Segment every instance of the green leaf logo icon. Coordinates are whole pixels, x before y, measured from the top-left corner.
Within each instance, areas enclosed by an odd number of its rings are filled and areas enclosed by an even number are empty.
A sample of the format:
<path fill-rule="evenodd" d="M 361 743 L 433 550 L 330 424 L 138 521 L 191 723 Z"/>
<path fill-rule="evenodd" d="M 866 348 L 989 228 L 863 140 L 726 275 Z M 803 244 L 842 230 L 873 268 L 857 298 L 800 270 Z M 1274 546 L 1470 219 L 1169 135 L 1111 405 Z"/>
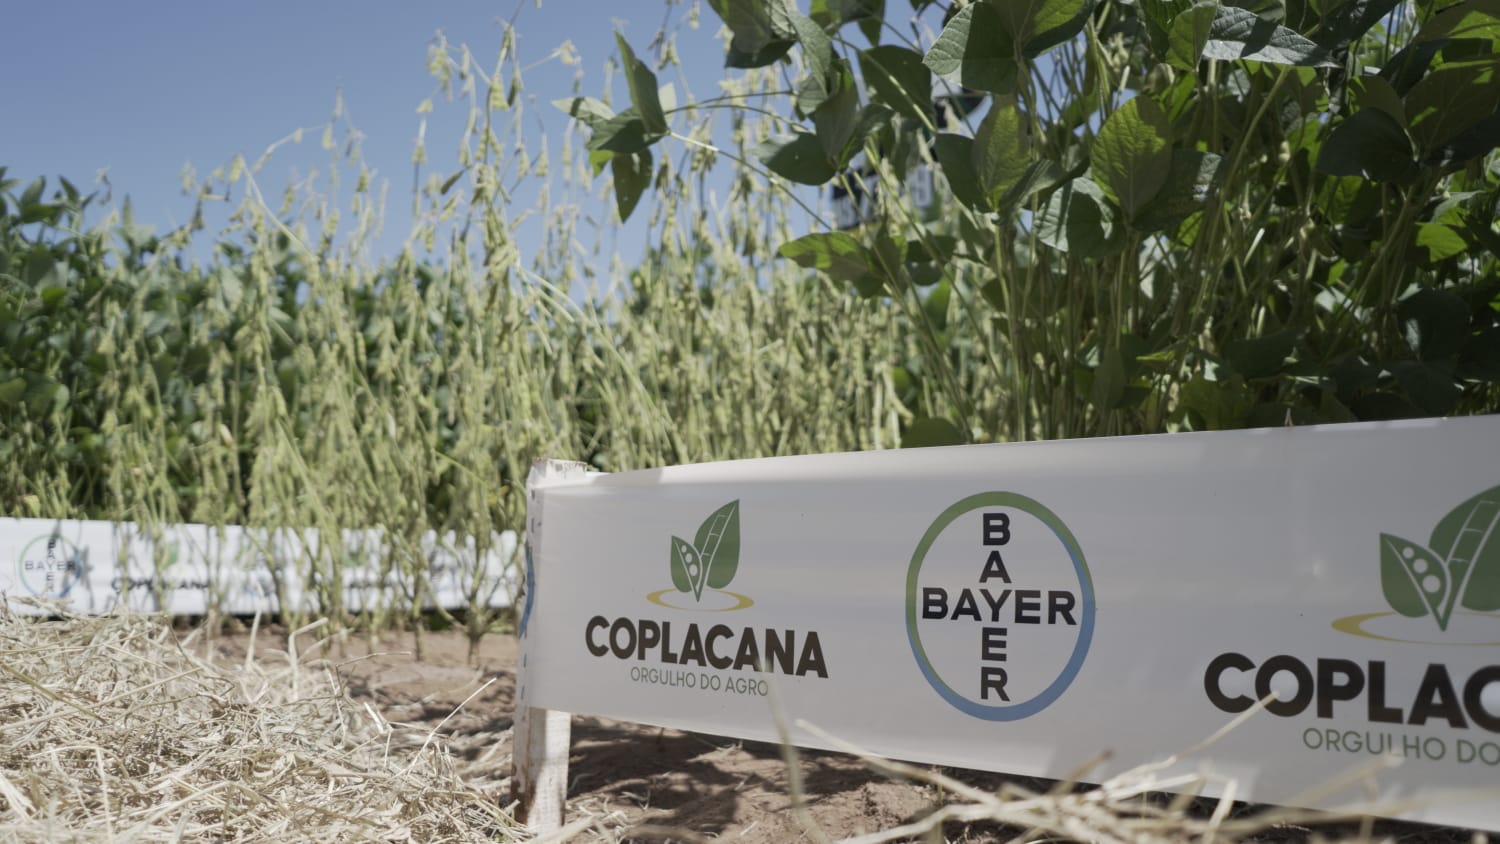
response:
<path fill-rule="evenodd" d="M 1500 485 L 1470 498 L 1444 516 L 1434 529 L 1426 546 L 1389 534 L 1381 534 L 1381 581 L 1386 600 L 1394 611 L 1409 617 L 1431 616 L 1442 630 L 1446 630 L 1456 606 L 1480 612 L 1500 610 L 1500 514 Z"/>
<path fill-rule="evenodd" d="M 693 593 L 695 600 L 701 600 L 704 588 L 723 589 L 733 580 L 739 563 L 740 545 L 739 500 L 735 500 L 714 511 L 700 526 L 692 543 L 677 536 L 671 538 L 671 572 L 673 585 L 679 592 Z"/>

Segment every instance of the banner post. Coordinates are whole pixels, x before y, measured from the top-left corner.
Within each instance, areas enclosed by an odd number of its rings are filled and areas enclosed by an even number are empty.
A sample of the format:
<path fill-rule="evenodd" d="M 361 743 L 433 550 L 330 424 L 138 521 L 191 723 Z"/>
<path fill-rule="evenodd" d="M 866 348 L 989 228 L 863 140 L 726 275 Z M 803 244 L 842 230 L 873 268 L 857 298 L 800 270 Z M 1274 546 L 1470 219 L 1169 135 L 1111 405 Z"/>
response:
<path fill-rule="evenodd" d="M 531 662 L 535 639 L 531 630 L 531 620 L 539 585 L 534 555 L 543 535 L 544 519 L 540 491 L 550 485 L 580 481 L 588 476 L 586 464 L 553 460 L 537 460 L 529 473 L 527 484 L 528 499 L 525 566 L 518 632 L 520 651 L 516 681 L 517 689 L 513 729 L 514 741 L 512 760 L 512 799 L 517 803 L 516 818 L 536 833 L 545 834 L 561 829 L 565 809 L 570 746 L 571 718 L 569 713 L 532 705 L 530 678 L 532 674 Z"/>

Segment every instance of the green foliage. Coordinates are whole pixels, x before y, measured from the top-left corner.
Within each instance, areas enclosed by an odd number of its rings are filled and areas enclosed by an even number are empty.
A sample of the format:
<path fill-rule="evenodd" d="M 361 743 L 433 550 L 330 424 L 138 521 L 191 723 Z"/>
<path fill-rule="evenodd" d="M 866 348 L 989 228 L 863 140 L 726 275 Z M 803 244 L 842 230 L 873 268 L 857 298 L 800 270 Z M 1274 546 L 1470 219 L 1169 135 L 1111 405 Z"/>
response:
<path fill-rule="evenodd" d="M 783 42 L 795 93 L 759 154 L 772 176 L 801 184 L 847 184 L 851 146 L 858 146 L 876 179 L 867 217 L 853 230 L 798 232 L 779 253 L 907 316 L 923 352 L 899 368 L 941 385 L 945 408 L 913 419 L 905 433 L 924 437 L 936 427 L 916 420 L 954 418 L 964 439 L 1019 439 L 1489 412 L 1499 409 L 1500 316 L 1497 210 L 1500 205 L 1500 7 L 1492 0 L 1462 0 L 1439 10 L 1387 0 L 1321 5 L 1294 0 L 1232 5 L 1184 0 L 1095 5 L 1087 0 L 979 0 L 948 7 L 939 32 L 927 32 L 936 4 L 917 2 L 909 24 L 891 8 L 851 15 L 833 4 L 815 3 L 806 18 L 788 1 L 719 0 L 711 5 L 734 34 L 729 56 Z M 919 214 L 902 181 L 924 165 L 939 173 L 937 215 Z M 872 17 L 884 16 L 887 42 L 868 46 L 848 36 L 851 23 L 867 33 Z M 980 381 L 1005 384 L 999 400 L 970 393 Z M 955 250 L 913 249 L 940 238 L 954 239 Z"/>

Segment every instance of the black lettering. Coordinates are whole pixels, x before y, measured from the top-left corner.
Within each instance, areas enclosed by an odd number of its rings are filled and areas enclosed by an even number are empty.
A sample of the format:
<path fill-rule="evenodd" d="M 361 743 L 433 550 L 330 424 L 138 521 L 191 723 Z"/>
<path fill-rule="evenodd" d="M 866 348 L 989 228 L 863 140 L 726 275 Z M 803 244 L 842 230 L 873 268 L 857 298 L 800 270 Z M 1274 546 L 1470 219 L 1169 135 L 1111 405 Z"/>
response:
<path fill-rule="evenodd" d="M 792 663 L 795 635 L 794 631 L 788 630 L 784 631 L 784 639 L 777 637 L 777 631 L 767 629 L 766 633 L 764 658 L 767 670 L 778 671 L 784 674 L 794 674 Z"/>
<path fill-rule="evenodd" d="M 642 620 L 639 624 L 637 655 L 638 659 L 644 660 L 647 651 L 660 643 L 660 630 L 656 622 L 648 620 Z"/>
<path fill-rule="evenodd" d="M 1257 672 L 1255 686 L 1258 698 L 1264 699 L 1272 695 L 1271 680 L 1277 674 L 1283 671 L 1291 674 L 1296 679 L 1296 692 L 1289 700 L 1283 700 L 1276 696 L 1272 697 L 1266 704 L 1266 711 L 1278 716 L 1287 717 L 1296 715 L 1303 711 L 1313 699 L 1314 685 L 1312 673 L 1304 663 L 1294 657 L 1287 655 L 1277 655 L 1265 661 Z"/>
<path fill-rule="evenodd" d="M 627 659 L 635 649 L 635 641 L 636 637 L 635 630 L 628 619 L 622 617 L 615 620 L 610 629 L 610 644 L 615 656 L 620 659 Z M 624 634 L 622 642 L 621 634 Z"/>
<path fill-rule="evenodd" d="M 963 588 L 955 605 L 952 617 L 955 621 L 962 615 L 970 615 L 974 621 L 982 621 L 972 590 Z"/>
<path fill-rule="evenodd" d="M 586 626 L 585 635 L 586 647 L 594 657 L 604 657 L 608 651 L 608 646 L 601 644 L 596 644 L 594 637 L 595 631 L 608 627 L 608 620 L 602 616 L 592 617 Z M 118 586 L 115 591 L 119 591 Z"/>
<path fill-rule="evenodd" d="M 1430 664 L 1425 672 L 1410 713 L 1409 724 L 1420 725 L 1434 718 L 1445 720 L 1451 727 L 1460 728 L 1467 727 L 1459 701 L 1445 667 L 1440 664 Z"/>
<path fill-rule="evenodd" d="M 670 622 L 661 622 L 662 640 L 662 662 L 669 664 L 676 664 L 680 662 L 679 655 L 672 648 L 672 642 L 670 632 Z"/>
<path fill-rule="evenodd" d="M 981 629 L 981 660 L 992 661 L 1004 661 L 1008 658 L 1005 651 L 1006 643 L 1007 627 L 986 627 Z"/>
<path fill-rule="evenodd" d="M 947 615 L 947 590 L 937 587 L 923 587 L 923 620 L 945 619 Z"/>
<path fill-rule="evenodd" d="M 998 599 L 994 596 L 986 589 L 980 589 L 981 593 L 990 609 L 991 619 L 992 623 L 1000 620 L 1001 609 L 1012 592 L 1009 589 L 1001 590 Z"/>
<path fill-rule="evenodd" d="M 716 640 L 726 640 L 732 638 L 733 632 L 728 626 L 720 624 L 710 628 L 707 634 L 705 644 L 707 660 L 714 668 L 722 670 L 730 667 L 733 661 L 731 657 L 727 655 L 720 656 L 715 646 Z"/>
<path fill-rule="evenodd" d="M 685 639 L 679 664 L 695 664 L 701 667 L 707 665 L 700 631 L 697 624 L 689 624 Z"/>
<path fill-rule="evenodd" d="M 1077 626 L 1073 614 L 1073 610 L 1076 603 L 1076 598 L 1071 592 L 1063 591 L 1049 591 L 1048 624 L 1056 624 L 1060 615 L 1069 626 Z"/>
<path fill-rule="evenodd" d="M 1344 659 L 1318 659 L 1317 664 L 1317 718 L 1333 718 L 1333 702 L 1356 700 L 1364 687 L 1364 674 L 1357 663 Z"/>
<path fill-rule="evenodd" d="M 1473 723 L 1483 729 L 1491 732 L 1500 733 L 1500 713 L 1492 713 L 1484 707 L 1482 698 L 1484 690 L 1492 684 L 1500 683 L 1500 665 L 1483 667 L 1469 677 L 1465 684 L 1463 698 L 1468 714 Z"/>
<path fill-rule="evenodd" d="M 1008 680 L 1007 673 L 1004 668 L 993 666 L 980 666 L 980 678 L 981 700 L 988 700 L 992 691 L 1003 701 L 1010 701 L 1005 691 L 1005 686 Z"/>
<path fill-rule="evenodd" d="M 1012 582 L 999 550 L 997 549 L 991 551 L 979 578 L 981 584 L 985 582 L 992 577 L 998 577 L 1008 584 Z"/>
<path fill-rule="evenodd" d="M 1041 624 L 1041 590 L 1035 589 L 1016 590 L 1015 615 L 1015 623 L 1020 624 Z"/>
<path fill-rule="evenodd" d="M 747 669 L 760 671 L 760 662 L 757 643 L 753 629 L 747 627 L 742 634 L 733 668 L 738 670 Z"/>
<path fill-rule="evenodd" d="M 987 546 L 1006 545 L 1011 539 L 1009 514 L 1001 512 L 985 512 L 982 517 L 983 525 L 983 544 Z"/>
<path fill-rule="evenodd" d="M 1254 669 L 1254 663 L 1243 654 L 1228 652 L 1220 655 L 1211 661 L 1205 672 L 1204 679 L 1204 686 L 1207 697 L 1217 708 L 1229 713 L 1237 713 L 1246 711 L 1256 702 L 1245 695 L 1230 697 L 1222 690 L 1221 679 L 1225 671 L 1232 670 L 1247 672 Z"/>
<path fill-rule="evenodd" d="M 823 679 L 828 678 L 828 673 L 818 634 L 814 631 L 808 633 L 800 655 L 796 672 L 796 676 L 805 676 L 810 672 Z"/>
<path fill-rule="evenodd" d="M 1385 704 L 1386 685 L 1385 676 L 1385 663 L 1381 661 L 1371 661 L 1368 666 L 1368 719 L 1373 722 L 1401 724 L 1404 720 L 1402 710 Z"/>

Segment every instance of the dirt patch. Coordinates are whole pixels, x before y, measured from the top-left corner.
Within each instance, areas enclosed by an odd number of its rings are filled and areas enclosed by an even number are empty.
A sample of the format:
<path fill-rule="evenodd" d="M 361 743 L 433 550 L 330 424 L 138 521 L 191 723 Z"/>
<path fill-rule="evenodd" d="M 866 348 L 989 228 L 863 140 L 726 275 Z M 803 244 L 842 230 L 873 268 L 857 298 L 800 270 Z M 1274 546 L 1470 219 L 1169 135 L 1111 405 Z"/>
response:
<path fill-rule="evenodd" d="M 687 841 L 717 839 L 766 844 L 817 840 L 805 825 L 810 822 L 827 837 L 837 839 L 893 829 L 924 817 L 956 796 L 927 782 L 894 779 L 845 754 L 799 751 L 798 768 L 806 801 L 805 813 L 794 811 L 786 762 L 778 746 L 585 717 L 574 717 L 570 763 L 569 818 L 594 818 L 598 823 L 581 838 L 611 841 Z M 297 660 L 333 673 L 357 702 L 371 706 L 390 722 L 411 726 L 403 740 L 442 739 L 471 782 L 503 804 L 508 802 L 517 643 L 511 635 L 488 635 L 471 656 L 467 639 L 457 632 L 423 633 L 419 660 L 416 639 L 407 633 L 374 640 L 352 635 L 340 641 L 317 643 L 311 633 L 298 637 Z M 1470 832 L 1383 821 L 1373 825 L 1348 824 L 1317 827 L 1317 837 L 1358 839 L 1370 836 L 1405 842 L 1455 842 L 1477 840 Z M 1048 781 L 924 767 L 922 773 L 951 776 L 979 792 L 1045 792 L 1054 785 Z M 961 816 L 943 826 L 939 840 L 958 842 L 1011 841 L 1028 830 L 981 821 L 965 822 Z M 261 630 L 254 643 L 254 660 L 274 663 L 292 658 L 285 633 Z M 244 661 L 252 643 L 247 632 L 214 638 L 216 659 Z M 1252 836 L 1257 841 L 1301 841 L 1315 835 L 1309 827 L 1285 822 Z M 1214 804 L 1188 806 L 1189 813 L 1206 819 Z M 1179 839 L 1135 834 L 1121 840 Z"/>

